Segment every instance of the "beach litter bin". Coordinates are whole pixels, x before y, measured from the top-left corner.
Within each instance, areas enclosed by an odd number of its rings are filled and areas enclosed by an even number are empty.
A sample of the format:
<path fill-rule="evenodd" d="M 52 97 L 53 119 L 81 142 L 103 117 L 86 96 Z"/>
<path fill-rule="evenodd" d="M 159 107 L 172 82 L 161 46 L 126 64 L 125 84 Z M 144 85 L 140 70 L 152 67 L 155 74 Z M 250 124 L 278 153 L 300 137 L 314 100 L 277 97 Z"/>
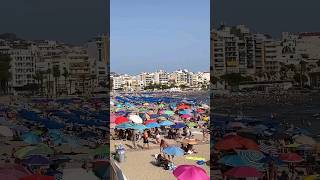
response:
<path fill-rule="evenodd" d="M 120 144 L 116 146 L 116 154 L 117 158 L 120 163 L 123 162 L 124 162 L 125 158 L 125 153 L 126 151 L 123 145 L 121 144 Z"/>
<path fill-rule="evenodd" d="M 120 163 L 123 162 L 124 162 L 125 158 L 125 150 L 119 150 L 117 151 L 118 157 L 118 159 Z"/>

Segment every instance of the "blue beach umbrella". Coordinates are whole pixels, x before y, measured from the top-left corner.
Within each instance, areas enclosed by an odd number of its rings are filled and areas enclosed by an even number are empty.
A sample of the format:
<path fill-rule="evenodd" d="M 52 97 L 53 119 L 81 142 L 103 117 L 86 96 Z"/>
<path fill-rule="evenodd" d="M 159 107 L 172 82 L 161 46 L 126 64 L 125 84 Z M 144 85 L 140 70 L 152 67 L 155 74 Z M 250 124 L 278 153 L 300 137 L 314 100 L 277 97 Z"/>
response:
<path fill-rule="evenodd" d="M 130 128 L 135 130 L 142 131 L 148 128 L 144 125 L 140 124 L 133 124 Z"/>
<path fill-rule="evenodd" d="M 131 123 L 123 123 L 118 125 L 114 128 L 119 129 L 129 129 L 133 126 L 132 125 Z"/>
<path fill-rule="evenodd" d="M 175 146 L 170 146 L 168 147 L 163 149 L 163 152 L 169 155 L 179 156 L 183 156 L 184 154 L 184 150 L 179 147 Z"/>
<path fill-rule="evenodd" d="M 167 121 L 164 121 L 158 124 L 161 126 L 169 126 L 174 125 L 174 123 L 170 121 L 166 120 Z"/>
<path fill-rule="evenodd" d="M 235 167 L 244 166 L 248 166 L 248 164 L 238 155 L 229 155 L 222 157 L 218 162 L 218 163 L 223 164 L 229 166 Z"/>
<path fill-rule="evenodd" d="M 151 122 L 153 123 L 148 123 L 146 126 L 146 128 L 150 129 L 151 128 L 157 128 L 161 126 L 157 123 L 155 122 Z"/>
<path fill-rule="evenodd" d="M 176 125 L 172 125 L 171 128 L 178 129 L 186 127 L 187 126 L 183 123 L 177 123 Z"/>
<path fill-rule="evenodd" d="M 41 141 L 40 137 L 30 132 L 28 133 L 26 133 L 22 135 L 22 137 L 23 141 L 29 144 L 37 144 L 41 142 Z"/>

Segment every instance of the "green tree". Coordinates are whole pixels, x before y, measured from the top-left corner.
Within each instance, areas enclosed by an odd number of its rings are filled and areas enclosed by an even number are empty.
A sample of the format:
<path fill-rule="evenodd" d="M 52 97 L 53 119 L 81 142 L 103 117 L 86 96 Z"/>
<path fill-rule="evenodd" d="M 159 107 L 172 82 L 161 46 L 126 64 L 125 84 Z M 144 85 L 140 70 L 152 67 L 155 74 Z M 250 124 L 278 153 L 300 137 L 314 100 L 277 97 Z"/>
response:
<path fill-rule="evenodd" d="M 229 73 L 231 74 L 226 74 L 222 76 L 221 77 L 222 81 L 223 80 L 229 85 L 233 88 L 234 88 L 240 84 L 241 83 L 247 81 L 252 81 L 252 77 L 248 76 L 243 76 L 239 73 Z"/>
<path fill-rule="evenodd" d="M 43 87 L 44 73 L 43 71 L 36 71 L 34 75 L 33 74 L 33 79 L 36 80 L 37 84 L 37 87 L 40 88 L 41 92 L 41 96 L 43 96 Z"/>
<path fill-rule="evenodd" d="M 10 79 L 11 81 L 10 65 L 11 59 L 9 55 L 6 55 L 0 54 L 0 83 L 1 89 L 4 94 L 8 94 L 9 84 Z"/>

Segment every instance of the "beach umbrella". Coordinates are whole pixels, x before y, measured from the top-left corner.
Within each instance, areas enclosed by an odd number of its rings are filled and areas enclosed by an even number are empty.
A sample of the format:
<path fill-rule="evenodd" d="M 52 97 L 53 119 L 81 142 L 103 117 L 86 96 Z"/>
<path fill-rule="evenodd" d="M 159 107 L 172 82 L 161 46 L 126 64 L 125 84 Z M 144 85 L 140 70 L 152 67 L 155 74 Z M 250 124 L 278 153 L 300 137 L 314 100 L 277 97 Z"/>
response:
<path fill-rule="evenodd" d="M 22 165 L 12 164 L 2 164 L 4 165 L 0 165 L 0 179 L 7 180 L 18 180 L 23 177 L 30 175 L 32 174 L 24 168 L 26 167 L 20 166 Z"/>
<path fill-rule="evenodd" d="M 170 110 L 166 110 L 165 112 L 164 110 L 164 114 L 169 115 L 170 116 L 174 114 L 174 112 Z"/>
<path fill-rule="evenodd" d="M 180 118 L 186 119 L 190 119 L 192 116 L 189 114 L 184 114 L 180 116 L 182 117 Z"/>
<path fill-rule="evenodd" d="M 257 177 L 262 177 L 263 175 L 262 173 L 258 172 L 256 168 L 243 166 L 244 167 L 235 167 L 225 172 L 224 175 L 228 177 L 239 178 L 248 178 L 252 177 L 250 178 Z"/>
<path fill-rule="evenodd" d="M 150 114 L 150 118 L 155 119 L 159 117 L 159 115 L 157 114 Z"/>
<path fill-rule="evenodd" d="M 133 126 L 132 125 L 131 123 L 126 123 L 128 122 L 120 124 L 119 124 L 114 127 L 117 129 L 129 129 Z"/>
<path fill-rule="evenodd" d="M 302 144 L 294 143 L 293 144 L 289 144 L 284 146 L 284 147 L 289 148 L 296 148 L 300 146 Z"/>
<path fill-rule="evenodd" d="M 30 156 L 26 159 L 22 160 L 23 165 L 24 164 L 31 165 L 49 165 L 50 163 L 50 161 L 46 158 L 40 155 L 34 155 Z"/>
<path fill-rule="evenodd" d="M 177 109 L 181 110 L 182 109 L 190 109 L 190 106 L 185 104 L 182 104 L 178 106 Z"/>
<path fill-rule="evenodd" d="M 221 140 L 215 144 L 215 148 L 218 150 L 224 150 L 226 151 L 236 149 L 248 149 L 259 150 L 259 147 L 257 143 L 250 139 L 241 137 L 242 136 L 234 135 L 229 135 L 227 136 L 226 136 Z"/>
<path fill-rule="evenodd" d="M 150 122 L 152 123 L 148 123 L 146 126 L 146 128 L 150 129 L 151 128 L 158 128 L 161 126 L 159 124 L 155 122 Z"/>
<path fill-rule="evenodd" d="M 311 137 L 304 135 L 296 135 L 298 136 L 293 136 L 293 138 L 295 141 L 296 142 L 300 144 L 302 144 L 315 145 L 316 143 L 316 141 Z"/>
<path fill-rule="evenodd" d="M 190 128 L 198 126 L 198 124 L 194 122 L 189 122 L 188 124 L 187 122 L 187 126 Z"/>
<path fill-rule="evenodd" d="M 172 127 L 170 128 L 178 129 L 186 127 L 187 126 L 183 123 L 178 123 L 169 127 Z"/>
<path fill-rule="evenodd" d="M 146 125 L 150 123 L 156 123 L 158 121 L 154 120 L 151 119 L 144 122 L 145 126 Z"/>
<path fill-rule="evenodd" d="M 79 168 L 76 168 L 72 169 L 64 169 L 63 172 L 63 180 L 99 180 L 99 178 L 91 171 L 87 172 L 85 169 Z"/>
<path fill-rule="evenodd" d="M 115 120 L 116 125 L 117 124 L 121 124 L 129 121 L 128 120 L 126 117 L 122 116 L 119 116 L 121 117 L 117 117 Z"/>
<path fill-rule="evenodd" d="M 13 135 L 13 131 L 12 133 L 11 129 L 6 126 L 0 126 L 0 136 L 8 137 L 12 137 Z"/>
<path fill-rule="evenodd" d="M 184 154 L 184 150 L 179 147 L 175 146 L 169 146 L 165 148 L 164 147 L 163 152 L 169 155 L 179 156 L 183 156 Z"/>
<path fill-rule="evenodd" d="M 140 124 L 133 124 L 130 128 L 130 129 L 139 130 L 137 131 L 142 131 L 148 128 L 144 125 Z"/>
<path fill-rule="evenodd" d="M 52 155 L 54 153 L 53 150 L 46 145 L 44 144 L 39 144 L 35 146 L 28 146 L 18 150 L 15 154 L 16 157 L 21 159 L 32 155 L 44 155 L 42 156 Z"/>
<path fill-rule="evenodd" d="M 110 122 L 114 123 L 117 117 L 114 113 L 110 113 Z"/>
<path fill-rule="evenodd" d="M 187 109 L 189 110 L 183 110 L 179 111 L 179 114 L 183 114 L 181 115 L 186 114 L 190 114 L 191 112 L 191 110 Z"/>
<path fill-rule="evenodd" d="M 31 132 L 29 132 L 22 135 L 22 137 L 23 141 L 29 144 L 37 144 L 41 142 L 41 138 L 37 135 Z"/>
<path fill-rule="evenodd" d="M 197 113 L 201 113 L 199 114 L 205 113 L 205 110 L 201 108 L 198 108 L 197 111 Z"/>
<path fill-rule="evenodd" d="M 247 161 L 252 162 L 256 162 L 260 160 L 265 157 L 265 155 L 259 151 L 255 150 L 236 150 L 237 153 L 241 158 L 246 160 Z"/>
<path fill-rule="evenodd" d="M 278 158 L 274 156 L 270 155 L 266 155 L 268 156 L 264 156 L 266 157 L 258 161 L 261 163 L 266 163 L 264 164 L 271 162 L 273 162 L 278 165 L 282 165 L 284 162 Z"/>
<path fill-rule="evenodd" d="M 219 158 L 218 163 L 223 164 L 228 166 L 239 167 L 244 166 L 248 166 L 248 163 L 243 160 L 239 155 L 235 154 L 231 155 L 229 155 L 223 156 L 220 160 Z"/>
<path fill-rule="evenodd" d="M 166 120 L 167 121 L 163 121 L 158 124 L 161 126 L 169 126 L 174 125 L 174 123 L 170 121 Z"/>
<path fill-rule="evenodd" d="M 178 179 L 176 180 L 209 180 L 210 178 L 206 172 L 205 170 L 198 166 L 192 165 L 179 165 L 173 172 L 174 176 Z"/>
<path fill-rule="evenodd" d="M 27 176 L 20 178 L 20 180 L 55 180 L 54 176 L 50 176 L 38 175 L 31 175 Z"/>
<path fill-rule="evenodd" d="M 271 145 L 268 145 L 263 143 L 259 145 L 259 149 L 262 150 L 260 151 L 266 154 L 272 155 L 273 156 L 278 155 L 278 151 L 276 147 Z"/>
<path fill-rule="evenodd" d="M 133 122 L 136 123 L 141 124 L 143 121 L 140 116 L 136 115 L 129 115 L 128 119 Z"/>
<path fill-rule="evenodd" d="M 280 155 L 279 158 L 280 159 L 285 162 L 292 163 L 302 162 L 303 160 L 303 158 L 299 155 L 296 153 L 284 153 Z"/>

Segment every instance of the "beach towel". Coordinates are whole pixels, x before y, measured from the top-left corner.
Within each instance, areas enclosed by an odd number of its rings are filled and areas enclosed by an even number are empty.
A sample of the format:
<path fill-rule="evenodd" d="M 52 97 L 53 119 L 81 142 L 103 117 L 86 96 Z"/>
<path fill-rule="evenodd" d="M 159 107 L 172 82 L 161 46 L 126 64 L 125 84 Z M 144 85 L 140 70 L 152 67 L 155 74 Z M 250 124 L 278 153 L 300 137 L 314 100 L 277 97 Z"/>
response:
<path fill-rule="evenodd" d="M 205 161 L 205 158 L 200 157 L 196 157 L 188 156 L 185 158 L 188 160 L 201 161 L 201 160 Z"/>

